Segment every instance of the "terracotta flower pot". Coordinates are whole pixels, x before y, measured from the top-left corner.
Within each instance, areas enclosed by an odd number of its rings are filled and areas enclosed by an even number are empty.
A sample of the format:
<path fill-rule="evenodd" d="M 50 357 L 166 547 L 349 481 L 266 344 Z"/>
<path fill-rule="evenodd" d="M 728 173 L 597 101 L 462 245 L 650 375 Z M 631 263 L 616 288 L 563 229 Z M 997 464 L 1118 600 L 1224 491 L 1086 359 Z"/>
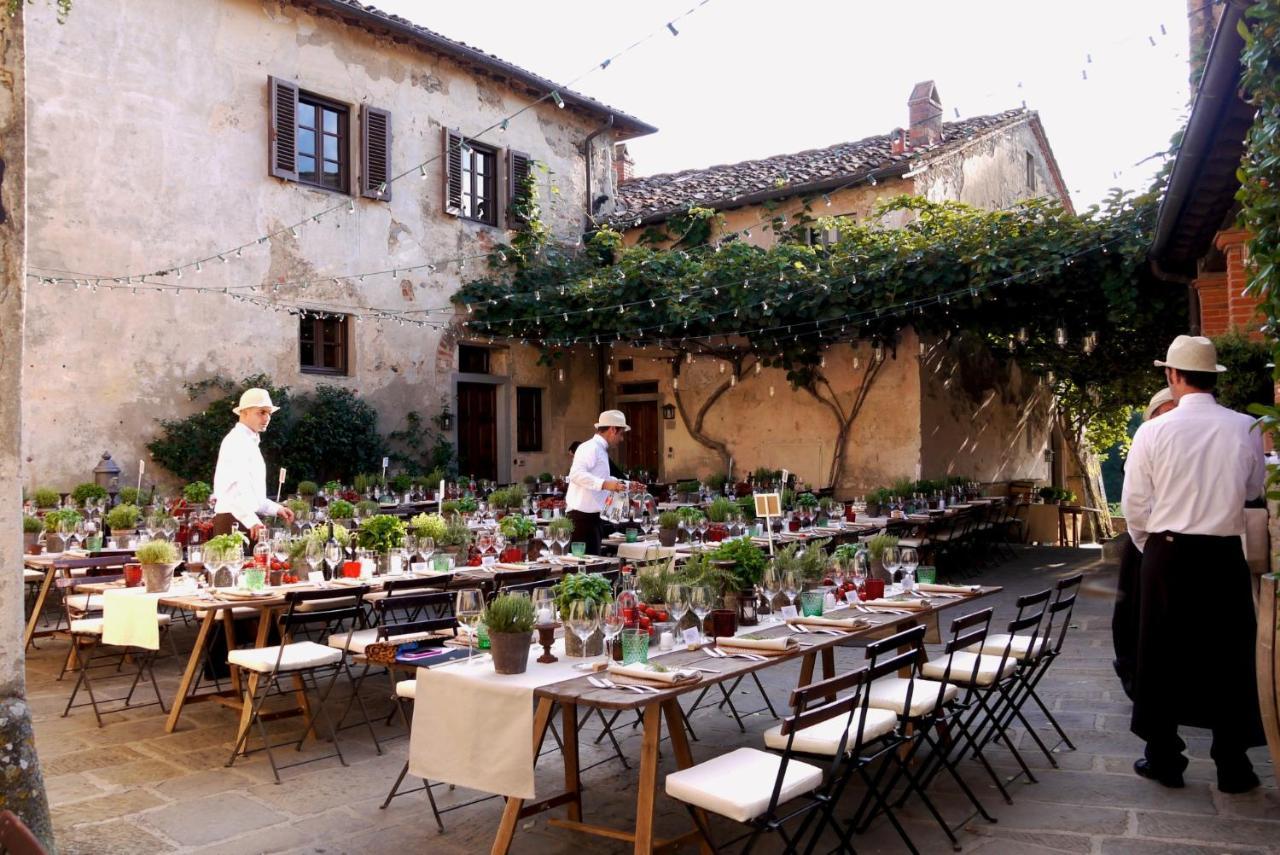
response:
<path fill-rule="evenodd" d="M 146 591 L 150 593 L 160 593 L 169 591 L 177 563 L 173 564 L 145 564 L 141 565 Z"/>
<path fill-rule="evenodd" d="M 717 523 L 709 526 L 707 533 L 707 540 L 715 542 L 719 542 L 724 540 L 728 533 L 726 527 L 722 524 Z"/>
<path fill-rule="evenodd" d="M 660 544 L 665 547 L 672 547 L 676 543 L 679 530 L 674 528 L 659 528 L 658 535 Z"/>
<path fill-rule="evenodd" d="M 520 632 L 508 633 L 491 631 L 489 635 L 491 651 L 495 672 L 501 674 L 519 674 L 526 672 L 532 637 L 532 632 Z"/>

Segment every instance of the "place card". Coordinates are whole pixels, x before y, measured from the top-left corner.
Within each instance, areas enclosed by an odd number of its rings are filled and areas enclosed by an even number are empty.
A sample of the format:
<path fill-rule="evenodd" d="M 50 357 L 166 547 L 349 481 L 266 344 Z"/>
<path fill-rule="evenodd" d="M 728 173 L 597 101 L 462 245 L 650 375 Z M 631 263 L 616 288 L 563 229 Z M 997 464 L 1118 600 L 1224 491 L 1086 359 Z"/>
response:
<path fill-rule="evenodd" d="M 701 634 L 698 627 L 691 627 L 683 630 L 683 640 L 688 647 L 698 647 L 701 643 Z"/>
<path fill-rule="evenodd" d="M 793 604 L 789 604 L 781 607 L 779 614 L 784 620 L 799 617 L 796 606 Z"/>
<path fill-rule="evenodd" d="M 317 570 L 309 571 L 308 576 L 308 582 L 312 584 L 323 584 L 324 580 L 323 571 Z"/>
<path fill-rule="evenodd" d="M 494 556 L 482 556 L 482 566 L 487 567 L 492 566 L 497 563 L 497 558 Z"/>

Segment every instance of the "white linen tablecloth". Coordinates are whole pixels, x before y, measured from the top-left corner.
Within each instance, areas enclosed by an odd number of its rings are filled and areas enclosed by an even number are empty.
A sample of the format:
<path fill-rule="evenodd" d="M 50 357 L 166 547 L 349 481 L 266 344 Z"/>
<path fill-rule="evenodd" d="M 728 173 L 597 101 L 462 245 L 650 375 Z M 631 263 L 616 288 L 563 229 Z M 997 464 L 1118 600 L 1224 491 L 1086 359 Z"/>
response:
<path fill-rule="evenodd" d="M 103 601 L 103 644 L 130 646 L 152 650 L 159 650 L 158 603 L 163 594 L 148 594 L 143 587 L 105 590 Z"/>
<path fill-rule="evenodd" d="M 543 649 L 532 645 L 525 674 L 501 675 L 494 673 L 492 659 L 485 657 L 468 665 L 465 660 L 435 668 L 419 668 L 416 678 L 416 694 L 409 752 L 409 768 L 412 775 L 494 794 L 529 799 L 534 798 L 533 693 L 539 687 L 584 675 L 573 666 L 591 659 L 566 657 L 562 638 L 551 649 L 561 659 L 555 663 L 536 663 Z"/>

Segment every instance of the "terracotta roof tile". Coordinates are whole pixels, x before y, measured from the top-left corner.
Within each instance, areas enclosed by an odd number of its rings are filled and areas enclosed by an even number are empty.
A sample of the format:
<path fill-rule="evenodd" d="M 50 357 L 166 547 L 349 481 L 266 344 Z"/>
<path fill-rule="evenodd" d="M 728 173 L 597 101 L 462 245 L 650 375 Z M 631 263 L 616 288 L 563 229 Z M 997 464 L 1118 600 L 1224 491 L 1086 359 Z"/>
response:
<path fill-rule="evenodd" d="M 759 200 L 745 198 L 766 192 L 775 197 L 814 191 L 813 185 L 856 178 L 871 172 L 902 172 L 902 166 L 937 156 L 969 140 L 1034 116 L 1034 112 L 1018 109 L 943 124 L 943 141 L 933 146 L 915 148 L 895 155 L 892 150 L 892 134 L 879 135 L 822 148 L 700 169 L 634 178 L 618 187 L 618 207 L 607 218 L 612 225 L 631 226 L 638 220 L 657 221 L 688 209 L 694 203 L 713 208 L 726 208 Z"/>

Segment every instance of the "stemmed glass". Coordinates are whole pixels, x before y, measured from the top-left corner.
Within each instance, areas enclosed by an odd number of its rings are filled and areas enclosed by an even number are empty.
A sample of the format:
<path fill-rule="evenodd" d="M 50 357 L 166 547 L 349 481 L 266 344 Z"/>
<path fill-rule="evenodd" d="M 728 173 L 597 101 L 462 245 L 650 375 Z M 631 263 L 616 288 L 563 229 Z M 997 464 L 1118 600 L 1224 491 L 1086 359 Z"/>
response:
<path fill-rule="evenodd" d="M 492 532 L 485 531 L 477 535 L 477 547 L 482 557 L 487 555 L 495 548 L 495 538 Z"/>
<path fill-rule="evenodd" d="M 305 548 L 303 557 L 311 572 L 315 572 L 324 559 L 325 548 L 324 544 L 319 541 L 312 539 L 308 539 Z"/>
<path fill-rule="evenodd" d="M 568 544 L 569 546 L 572 532 L 561 529 L 556 533 L 555 542 L 560 547 L 560 555 L 565 555 Z"/>
<path fill-rule="evenodd" d="M 412 533 L 406 533 L 402 545 L 405 552 L 406 559 L 411 563 L 418 554 L 419 545 L 417 535 Z"/>
<path fill-rule="evenodd" d="M 434 554 L 436 545 L 434 539 L 428 536 L 420 536 L 417 541 L 417 551 L 423 562 L 430 563 Z"/>
<path fill-rule="evenodd" d="M 478 589 L 463 589 L 456 592 L 455 609 L 455 616 L 459 623 L 468 627 L 468 663 L 470 663 L 475 642 L 475 630 L 484 609 L 484 599 L 482 591 Z"/>
<path fill-rule="evenodd" d="M 788 599 L 790 605 L 794 607 L 795 601 L 800 589 L 797 577 L 794 571 L 786 571 L 783 576 L 782 583 L 782 592 Z"/>
<path fill-rule="evenodd" d="M 865 599 L 865 584 L 870 572 L 870 566 L 869 557 L 867 551 L 863 549 L 856 552 L 852 560 L 852 570 L 853 582 L 858 593 L 859 599 Z"/>
<path fill-rule="evenodd" d="M 700 542 L 705 545 L 706 541 L 706 535 L 710 525 L 709 520 L 704 516 L 697 521 L 697 529 L 699 533 Z"/>
<path fill-rule="evenodd" d="M 899 558 L 903 573 L 902 583 L 904 590 L 909 591 L 914 590 L 915 584 L 915 572 L 919 564 L 919 558 L 918 551 L 912 547 L 904 547 L 899 550 Z"/>
<path fill-rule="evenodd" d="M 882 563 L 894 582 L 900 581 L 897 575 L 902 563 L 899 548 L 895 546 L 889 546 L 885 548 L 882 557 Z"/>
<path fill-rule="evenodd" d="M 77 523 L 75 520 L 67 518 L 60 518 L 57 524 L 58 532 L 62 541 L 62 552 L 66 552 L 73 548 Z"/>
<path fill-rule="evenodd" d="M 781 585 L 776 567 L 770 562 L 764 569 L 761 580 L 760 587 L 766 598 L 771 620 L 777 617 L 774 608 L 774 599 L 779 592 Z"/>
<path fill-rule="evenodd" d="M 325 544 L 323 557 L 330 570 L 330 579 L 336 576 L 343 561 L 343 551 L 341 545 L 335 541 Z"/>
<path fill-rule="evenodd" d="M 600 610 L 600 626 L 604 640 L 603 644 L 604 662 L 606 668 L 610 658 L 612 641 L 625 627 L 626 623 L 622 607 L 618 599 L 602 606 Z"/>
<path fill-rule="evenodd" d="M 176 518 L 167 514 L 161 521 L 161 531 L 166 540 L 172 541 L 178 529 L 178 522 Z"/>
<path fill-rule="evenodd" d="M 677 584 L 668 584 L 665 591 L 665 598 L 669 613 L 678 628 L 683 618 L 689 609 L 688 590 L 685 586 Z"/>
<path fill-rule="evenodd" d="M 700 635 L 705 636 L 703 624 L 705 617 L 711 610 L 713 606 L 712 600 L 713 596 L 711 588 L 704 586 L 694 586 L 689 589 L 689 606 L 697 618 Z"/>
<path fill-rule="evenodd" d="M 569 608 L 566 623 L 569 629 L 580 641 L 585 652 L 588 640 L 600 625 L 601 611 L 595 600 L 588 598 L 571 601 Z"/>

